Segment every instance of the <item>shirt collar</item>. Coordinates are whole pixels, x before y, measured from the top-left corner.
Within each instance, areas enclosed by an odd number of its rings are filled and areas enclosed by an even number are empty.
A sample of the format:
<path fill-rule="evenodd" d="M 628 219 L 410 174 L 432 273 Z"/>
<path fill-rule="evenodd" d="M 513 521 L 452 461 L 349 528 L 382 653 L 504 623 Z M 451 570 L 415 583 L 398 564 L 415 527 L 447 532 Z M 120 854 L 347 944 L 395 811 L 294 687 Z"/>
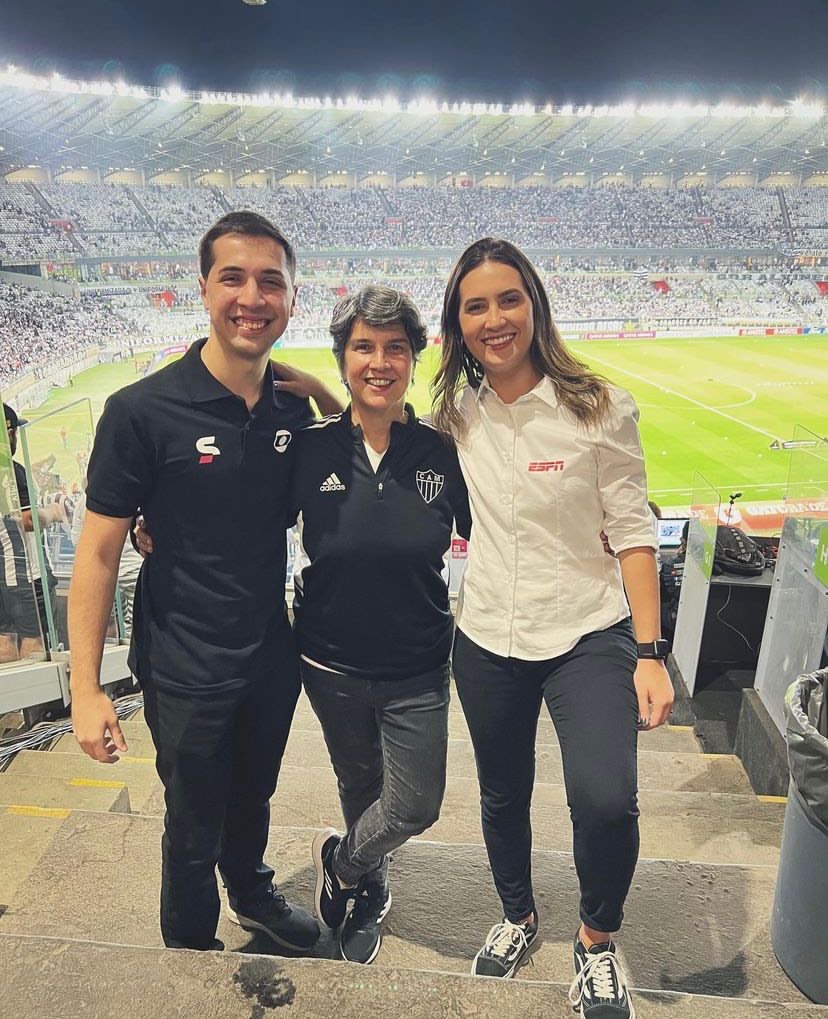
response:
<path fill-rule="evenodd" d="M 391 441 L 393 444 L 396 435 L 411 434 L 418 420 L 412 405 L 405 403 L 405 409 L 407 417 L 405 422 L 394 421 L 391 425 Z M 340 424 L 351 436 L 354 441 L 360 443 L 364 441 L 363 431 L 360 426 L 352 423 L 350 402 L 340 417 Z"/>
<path fill-rule="evenodd" d="M 543 376 L 533 389 L 519 398 L 515 403 L 538 399 L 552 408 L 558 408 L 559 402 L 554 384 L 548 376 Z M 489 383 L 485 375 L 484 376 L 475 392 L 475 402 L 481 401 L 484 397 L 488 399 L 494 399 L 499 402 L 503 403 Z"/>
<path fill-rule="evenodd" d="M 185 383 L 192 402 L 203 403 L 229 398 L 241 399 L 213 376 L 202 360 L 201 353 L 207 339 L 203 338 L 192 343 L 181 360 L 182 369 L 185 374 Z M 269 392 L 274 406 L 278 405 L 278 389 L 275 385 L 275 377 L 273 372 L 272 363 L 268 360 L 262 387 L 262 396 Z"/>

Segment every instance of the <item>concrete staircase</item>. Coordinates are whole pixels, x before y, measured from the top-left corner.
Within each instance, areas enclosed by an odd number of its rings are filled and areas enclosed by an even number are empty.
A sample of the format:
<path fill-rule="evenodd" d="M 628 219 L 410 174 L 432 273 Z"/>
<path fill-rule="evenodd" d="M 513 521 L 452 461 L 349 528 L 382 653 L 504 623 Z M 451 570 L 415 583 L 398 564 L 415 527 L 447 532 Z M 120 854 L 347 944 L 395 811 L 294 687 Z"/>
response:
<path fill-rule="evenodd" d="M 170 952 L 162 948 L 157 923 L 163 800 L 148 732 L 140 718 L 124 723 L 130 752 L 115 766 L 98 765 L 81 755 L 72 737 L 63 737 L 52 752 L 23 751 L 0 777 L 0 963 L 3 1015 L 55 1019 L 105 1016 L 263 1019 L 282 1007 L 300 1016 L 353 1019 L 374 1013 L 415 1017 L 571 1017 L 567 996 L 578 896 L 557 743 L 551 723 L 541 721 L 534 807 L 534 880 L 541 922 L 541 943 L 513 982 L 470 978 L 470 961 L 499 913 L 480 832 L 475 764 L 462 715 L 456 703 L 451 710 L 448 788 L 441 818 L 433 828 L 395 853 L 391 872 L 395 896 L 380 957 L 370 968 L 340 963 L 334 938 L 324 933 L 311 960 L 278 956 L 270 939 L 249 935 L 222 916 L 218 935 L 228 947 L 225 953 Z M 779 1017 L 828 1019 L 828 1009 L 808 1003 L 779 968 L 771 950 L 768 929 L 784 804 L 756 798 L 736 757 L 701 754 L 691 731 L 673 726 L 641 737 L 640 768 L 642 849 L 621 941 L 640 1017 Z M 304 698 L 300 702 L 273 807 L 269 857 L 285 895 L 308 906 L 315 878 L 308 848 L 315 830 L 340 819 L 334 779 L 317 721 Z"/>

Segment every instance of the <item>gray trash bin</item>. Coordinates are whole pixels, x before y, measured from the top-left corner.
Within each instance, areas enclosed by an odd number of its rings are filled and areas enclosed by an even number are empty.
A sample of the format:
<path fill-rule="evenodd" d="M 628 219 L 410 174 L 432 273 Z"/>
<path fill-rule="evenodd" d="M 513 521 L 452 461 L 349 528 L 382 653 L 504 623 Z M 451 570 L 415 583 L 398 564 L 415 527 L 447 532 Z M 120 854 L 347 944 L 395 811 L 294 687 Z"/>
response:
<path fill-rule="evenodd" d="M 791 775 L 784 825 L 771 929 L 773 949 L 786 974 L 809 999 L 820 1004 L 828 1004 L 828 722 L 828 668 L 798 678 L 785 693 L 786 737 Z"/>

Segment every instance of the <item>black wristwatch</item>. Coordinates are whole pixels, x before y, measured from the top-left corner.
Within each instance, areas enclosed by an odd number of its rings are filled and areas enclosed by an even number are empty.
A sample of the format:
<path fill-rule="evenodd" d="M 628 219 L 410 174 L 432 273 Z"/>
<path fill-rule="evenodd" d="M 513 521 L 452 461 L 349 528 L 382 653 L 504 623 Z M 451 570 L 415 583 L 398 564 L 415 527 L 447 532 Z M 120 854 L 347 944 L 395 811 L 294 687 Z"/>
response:
<path fill-rule="evenodd" d="M 639 659 L 646 659 L 665 660 L 669 651 L 669 642 L 665 639 L 658 639 L 653 641 L 641 643 L 637 643 L 637 653 Z"/>

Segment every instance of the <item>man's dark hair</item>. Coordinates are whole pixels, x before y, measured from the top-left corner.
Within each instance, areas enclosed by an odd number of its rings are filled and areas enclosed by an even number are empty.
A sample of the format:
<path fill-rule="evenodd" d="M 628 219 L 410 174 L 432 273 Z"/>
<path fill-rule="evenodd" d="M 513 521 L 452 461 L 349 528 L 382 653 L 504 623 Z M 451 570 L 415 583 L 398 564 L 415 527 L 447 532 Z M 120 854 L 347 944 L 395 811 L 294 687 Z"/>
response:
<path fill-rule="evenodd" d="M 256 237 L 268 237 L 281 246 L 286 255 L 287 265 L 291 278 L 295 280 L 296 258 L 294 248 L 279 228 L 258 213 L 247 210 L 241 210 L 228 213 L 211 226 L 201 239 L 199 246 L 199 265 L 201 278 L 206 279 L 214 262 L 213 244 L 219 237 L 229 234 Z"/>

